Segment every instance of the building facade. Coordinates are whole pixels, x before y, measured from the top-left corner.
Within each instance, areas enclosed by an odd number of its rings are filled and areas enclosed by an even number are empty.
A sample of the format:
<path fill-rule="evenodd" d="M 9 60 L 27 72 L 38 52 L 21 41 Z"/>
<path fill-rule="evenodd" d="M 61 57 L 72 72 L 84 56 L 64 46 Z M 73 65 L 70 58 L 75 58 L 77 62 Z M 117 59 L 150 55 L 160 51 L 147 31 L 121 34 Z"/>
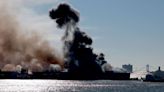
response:
<path fill-rule="evenodd" d="M 127 64 L 123 65 L 122 64 L 122 68 L 126 70 L 128 73 L 132 73 L 133 71 L 133 66 L 131 64 L 125 65 Z"/>

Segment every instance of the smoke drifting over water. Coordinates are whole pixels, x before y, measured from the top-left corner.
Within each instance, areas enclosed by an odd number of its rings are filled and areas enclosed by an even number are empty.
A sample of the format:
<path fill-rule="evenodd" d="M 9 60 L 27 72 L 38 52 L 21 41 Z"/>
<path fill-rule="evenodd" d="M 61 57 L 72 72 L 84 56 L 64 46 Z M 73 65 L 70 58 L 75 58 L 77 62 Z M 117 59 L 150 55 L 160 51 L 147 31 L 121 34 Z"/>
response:
<path fill-rule="evenodd" d="M 26 33 L 22 31 L 26 29 L 21 28 L 18 21 L 17 20 L 16 16 L 10 11 L 10 7 L 7 6 L 9 5 L 3 5 L 1 6 L 0 7 L 0 49 L 0 69 L 2 69 L 2 71 L 11 71 L 16 70 L 16 66 L 18 65 L 24 68 L 28 69 L 32 71 L 42 71 L 48 68 L 49 66 L 49 64 L 60 64 L 62 67 L 62 60 L 58 58 L 56 57 L 58 57 L 54 50 L 55 49 L 52 49 L 47 41 L 42 40 L 40 36 L 37 35 L 37 33 L 31 33 L 30 35 L 26 35 Z M 3 3 L 4 1 L 0 1 L 0 3 L 2 2 L 2 4 L 7 4 L 7 2 Z"/>

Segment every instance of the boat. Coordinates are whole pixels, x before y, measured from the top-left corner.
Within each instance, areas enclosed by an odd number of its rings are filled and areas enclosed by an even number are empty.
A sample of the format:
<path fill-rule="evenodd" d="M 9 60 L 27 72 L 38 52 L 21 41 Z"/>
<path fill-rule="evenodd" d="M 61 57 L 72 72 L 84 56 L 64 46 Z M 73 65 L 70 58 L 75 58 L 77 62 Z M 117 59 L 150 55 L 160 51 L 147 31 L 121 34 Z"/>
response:
<path fill-rule="evenodd" d="M 157 71 L 148 73 L 145 78 L 142 79 L 143 81 L 148 82 L 164 82 L 164 70 L 163 72 L 160 68 L 160 66 Z"/>

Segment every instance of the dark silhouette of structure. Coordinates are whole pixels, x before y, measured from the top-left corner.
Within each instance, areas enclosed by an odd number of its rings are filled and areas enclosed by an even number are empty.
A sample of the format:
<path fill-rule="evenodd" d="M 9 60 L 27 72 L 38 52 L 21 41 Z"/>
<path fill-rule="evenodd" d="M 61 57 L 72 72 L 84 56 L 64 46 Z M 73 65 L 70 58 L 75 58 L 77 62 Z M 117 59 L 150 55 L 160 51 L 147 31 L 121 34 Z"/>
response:
<path fill-rule="evenodd" d="M 28 70 L 22 70 L 21 73 L 17 72 L 0 72 L 0 78 L 3 79 L 69 79 L 76 80 L 74 79 L 83 80 L 104 79 L 118 79 L 120 80 L 127 79 L 125 80 L 129 79 L 130 75 L 130 73 L 117 73 L 113 71 L 102 71 L 102 67 L 101 66 L 108 62 L 105 60 L 105 56 L 102 52 L 100 55 L 98 55 L 93 52 L 93 48 L 91 47 L 93 42 L 92 38 L 88 36 L 85 32 L 81 31 L 79 27 L 77 25 L 80 19 L 79 17 L 79 13 L 66 4 L 60 4 L 56 9 L 52 9 L 49 14 L 52 19 L 56 22 L 59 28 L 61 28 L 65 29 L 65 33 L 62 40 L 64 45 L 63 50 L 65 63 L 65 67 L 63 67 L 68 69 L 68 72 L 58 71 L 48 71 L 48 70 L 40 72 L 32 72 L 32 74 L 30 74 L 29 75 Z"/>
<path fill-rule="evenodd" d="M 92 42 L 93 42 L 91 38 L 84 32 L 81 31 L 79 27 L 78 28 L 76 24 L 79 22 L 79 13 L 66 4 L 60 4 L 57 9 L 52 9 L 50 12 L 50 17 L 55 20 L 58 25 L 58 27 L 63 28 L 65 25 L 66 29 L 65 30 L 66 32 L 63 38 L 64 46 L 65 59 L 68 65 L 68 72 L 70 73 L 70 77 L 73 79 L 96 79 L 102 75 L 102 72 L 101 67 L 96 61 L 97 55 L 93 53 L 93 48 L 91 48 Z M 73 39 L 68 39 L 71 38 Z"/>
<path fill-rule="evenodd" d="M 143 81 L 156 82 L 164 82 L 164 71 L 161 70 L 160 66 L 157 68 L 159 69 L 153 72 L 151 72 L 149 71 L 145 78 L 144 80 L 143 78 Z"/>

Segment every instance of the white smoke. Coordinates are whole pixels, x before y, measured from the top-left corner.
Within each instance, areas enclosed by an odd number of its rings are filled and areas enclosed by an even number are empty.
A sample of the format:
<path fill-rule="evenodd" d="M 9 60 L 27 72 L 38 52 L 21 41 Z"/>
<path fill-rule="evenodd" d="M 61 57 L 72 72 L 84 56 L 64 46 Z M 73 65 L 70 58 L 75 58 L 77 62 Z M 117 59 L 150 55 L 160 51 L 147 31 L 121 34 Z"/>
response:
<path fill-rule="evenodd" d="M 104 72 L 108 71 L 112 71 L 113 69 L 113 68 L 110 64 L 106 63 L 101 66 L 102 68 L 103 73 Z"/>
<path fill-rule="evenodd" d="M 53 26 L 48 22 L 47 24 L 47 20 L 45 17 L 39 17 L 39 15 L 30 9 L 25 6 L 23 6 L 23 4 L 25 0 L 1 0 L 0 3 L 0 52 L 0 69 L 2 69 L 2 71 L 16 71 L 17 65 L 19 65 L 22 67 L 29 68 L 33 71 L 41 71 L 47 67 L 49 63 L 57 63 L 61 65 L 62 63 L 59 56 L 57 51 L 49 45 L 49 42 L 44 39 L 43 39 L 42 38 L 42 34 L 38 34 L 38 32 L 45 32 L 50 29 L 46 29 L 48 25 L 49 26 Z M 37 21 L 32 21 L 28 22 L 27 23 L 28 18 L 30 21 L 30 18 L 32 18 L 31 20 L 35 20 L 35 17 Z M 53 34 L 47 32 L 47 35 L 45 34 L 44 33 L 43 38 L 44 38 L 45 35 L 48 37 L 49 34 Z M 40 24 L 38 23 L 43 24 L 34 27 L 33 24 Z M 26 12 L 28 14 L 33 14 L 30 16 L 26 16 Z M 42 21 L 42 18 L 45 19 L 46 21 Z M 36 60 L 34 63 L 34 59 Z M 26 23 L 28 24 L 23 24 Z"/>

